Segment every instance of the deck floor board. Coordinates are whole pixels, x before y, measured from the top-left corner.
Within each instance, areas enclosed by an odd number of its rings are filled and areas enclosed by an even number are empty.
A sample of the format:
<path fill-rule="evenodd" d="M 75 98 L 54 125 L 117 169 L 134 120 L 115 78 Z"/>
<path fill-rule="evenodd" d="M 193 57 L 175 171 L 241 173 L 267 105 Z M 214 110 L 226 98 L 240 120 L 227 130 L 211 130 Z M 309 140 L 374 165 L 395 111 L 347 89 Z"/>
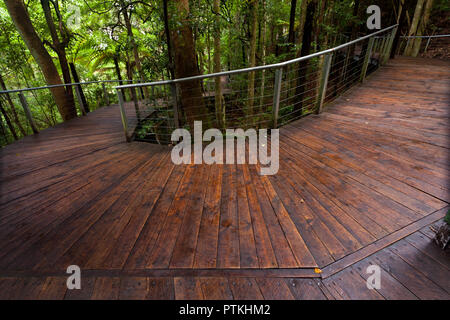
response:
<path fill-rule="evenodd" d="M 358 85 L 325 107 L 323 113 L 298 120 L 280 129 L 280 170 L 275 176 L 260 176 L 258 165 L 173 165 L 170 159 L 170 147 L 137 142 L 125 143 L 118 106 L 109 106 L 27 137 L 0 150 L 0 287 L 13 291 L 5 298 L 36 296 L 40 298 L 76 298 L 61 286 L 58 276 L 71 264 L 100 273 L 82 298 L 105 298 L 103 290 L 110 290 L 109 298 L 176 298 L 337 299 L 365 298 L 372 299 L 448 297 L 448 256 L 432 246 L 429 230 L 414 230 L 415 225 L 423 227 L 423 220 L 448 206 L 450 199 L 450 135 L 448 124 L 450 117 L 450 64 L 426 59 L 397 58 L 370 76 L 363 85 Z M 323 280 L 291 278 L 255 278 L 251 271 L 282 275 L 290 269 L 313 273 L 314 268 L 325 268 L 396 232 L 401 232 L 403 239 L 396 243 L 385 243 L 369 257 L 362 255 L 360 260 Z M 370 262 L 378 262 L 388 274 L 384 290 L 361 293 L 366 284 L 364 270 Z M 138 276 L 124 280 L 114 272 L 142 272 L 160 272 L 163 277 Z M 180 270 L 198 270 L 212 277 L 183 277 Z M 222 272 L 241 271 L 242 276 L 224 277 Z M 16 273 L 26 273 L 27 279 L 7 276 Z M 150 294 L 150 288 L 161 290 L 161 296 Z M 131 114 L 134 108 L 129 103 L 126 111 Z"/>

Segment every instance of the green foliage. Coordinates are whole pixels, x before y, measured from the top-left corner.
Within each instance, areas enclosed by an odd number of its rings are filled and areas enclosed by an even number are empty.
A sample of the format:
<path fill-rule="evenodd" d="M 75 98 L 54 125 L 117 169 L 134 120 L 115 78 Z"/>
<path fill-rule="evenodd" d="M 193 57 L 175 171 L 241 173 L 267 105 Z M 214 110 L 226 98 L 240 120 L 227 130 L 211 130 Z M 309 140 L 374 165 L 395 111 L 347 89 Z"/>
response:
<path fill-rule="evenodd" d="M 75 65 L 81 81 L 118 79 L 114 61 L 117 61 L 122 78 L 138 78 L 132 44 L 123 17 L 125 11 L 130 17 L 132 34 L 137 47 L 145 80 L 151 81 L 169 78 L 169 58 L 164 23 L 163 0 L 110 0 L 60 0 L 50 2 L 58 4 L 58 10 L 51 4 L 51 12 L 59 31 L 68 37 L 66 48 L 67 60 Z M 249 62 L 251 5 L 249 0 L 220 0 L 220 22 L 216 26 L 212 0 L 189 0 L 190 14 L 173 10 L 169 23 L 171 30 L 181 23 L 182 18 L 188 20 L 193 32 L 198 66 L 201 73 L 212 73 L 214 52 L 214 30 L 219 26 L 221 47 L 220 58 L 222 69 L 227 70 L 247 67 Z M 299 56 L 301 44 L 300 15 L 303 0 L 297 1 L 294 25 L 295 44 L 288 44 L 288 33 L 290 20 L 291 0 L 259 0 L 256 61 L 257 65 L 276 63 Z M 0 1 L 0 44 L 2 51 L 0 58 L 0 73 L 9 89 L 46 85 L 44 77 L 9 17 L 5 4 Z M 320 30 L 313 37 L 312 50 L 324 49 L 343 41 L 341 35 L 356 25 L 363 25 L 365 20 L 364 6 L 367 1 L 361 1 L 360 17 L 353 16 L 354 0 L 328 1 L 319 14 L 321 1 L 317 2 L 314 30 Z M 39 90 L 25 94 L 40 130 L 62 121 L 50 93 L 46 90 Z M 40 1 L 25 1 L 33 25 L 46 47 L 60 73 L 61 69 L 57 54 L 51 47 L 52 40 Z M 106 102 L 100 85 L 91 85 L 82 87 L 91 111 Z M 27 123 L 16 94 L 12 96 L 21 123 Z M 436 0 L 436 10 L 449 11 L 448 1 Z M 240 90 L 245 90 L 246 76 L 234 77 Z M 3 99 L 2 104 L 11 118 L 13 110 Z M 116 101 L 112 85 L 108 85 L 111 103 Z M 313 72 L 317 67 L 317 61 L 312 61 L 309 67 Z M 169 8 L 175 9 L 176 1 L 168 0 Z M 12 135 L 6 130 L 6 140 L 12 142 Z M 2 116 L 2 124 L 6 129 L 6 122 Z M 267 36 L 262 37 L 264 27 Z M 127 73 L 127 64 L 132 71 Z M 26 127 L 27 133 L 31 133 L 31 129 Z M 20 132 L 14 122 L 15 130 Z"/>

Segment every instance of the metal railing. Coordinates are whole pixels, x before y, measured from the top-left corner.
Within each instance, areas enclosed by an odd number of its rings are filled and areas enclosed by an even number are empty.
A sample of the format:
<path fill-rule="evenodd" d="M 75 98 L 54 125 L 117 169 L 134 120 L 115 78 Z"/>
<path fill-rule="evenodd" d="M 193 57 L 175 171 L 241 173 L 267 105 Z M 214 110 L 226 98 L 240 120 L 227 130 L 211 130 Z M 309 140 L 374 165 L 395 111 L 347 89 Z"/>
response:
<path fill-rule="evenodd" d="M 329 49 L 284 62 L 171 80 L 116 86 L 124 132 L 127 141 L 134 140 L 147 141 L 169 145 L 172 131 L 177 128 L 193 129 L 193 120 L 203 120 L 203 129 L 214 128 L 222 129 L 229 128 L 276 128 L 309 114 L 321 112 L 324 104 L 334 99 L 356 83 L 364 81 L 366 75 L 386 63 L 389 57 L 398 24 L 389 27 Z M 151 95 L 144 108 L 136 108 L 136 115 L 127 115 L 123 102 L 123 89 L 151 87 Z"/>
<path fill-rule="evenodd" d="M 112 90 L 115 83 L 132 82 L 139 82 L 136 80 L 101 80 L 97 81 L 91 81 L 63 84 L 27 88 L 15 89 L 0 91 L 0 102 L 2 109 L 1 117 L 5 118 L 4 112 L 6 112 L 9 118 L 7 119 L 9 130 L 14 139 L 17 139 L 20 132 L 22 136 L 30 134 L 36 134 L 41 130 L 56 124 L 61 121 L 58 114 L 54 109 L 55 105 L 49 89 L 57 87 L 74 87 L 75 91 L 74 99 L 79 115 L 86 115 L 89 111 L 89 106 L 93 103 L 91 95 L 81 89 L 84 86 L 99 84 L 100 86 L 95 88 L 95 99 L 98 107 L 110 105 L 115 96 Z M 36 114 L 36 108 L 42 108 L 47 102 L 48 108 L 43 112 L 38 113 L 45 118 L 40 119 Z M 0 145 L 9 143 L 3 124 L 2 125 L 2 136 L 4 141 L 0 141 Z M 35 100 L 34 104 L 35 108 L 31 108 L 26 96 L 27 93 L 33 94 L 31 98 Z M 130 95 L 130 100 L 137 100 L 136 92 Z M 38 96 L 33 92 L 46 90 Z M 14 126 L 13 130 L 11 130 L 11 126 Z"/>
<path fill-rule="evenodd" d="M 426 53 L 431 43 L 432 38 L 433 39 L 442 38 L 446 38 L 450 37 L 450 34 L 447 34 L 443 35 L 438 35 L 418 36 L 402 36 L 402 43 L 399 47 L 398 49 L 399 51 L 403 49 L 408 46 L 412 38 L 413 39 L 427 39 L 427 40 L 424 47 L 422 44 L 420 49 L 424 48 L 423 49 L 423 51 L 421 50 L 423 53 Z"/>

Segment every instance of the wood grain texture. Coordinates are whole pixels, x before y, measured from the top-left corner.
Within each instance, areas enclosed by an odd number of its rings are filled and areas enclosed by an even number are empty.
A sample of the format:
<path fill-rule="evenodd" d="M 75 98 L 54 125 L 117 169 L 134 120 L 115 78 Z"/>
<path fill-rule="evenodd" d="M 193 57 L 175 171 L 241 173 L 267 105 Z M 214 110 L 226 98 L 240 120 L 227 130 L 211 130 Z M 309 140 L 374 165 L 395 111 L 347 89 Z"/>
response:
<path fill-rule="evenodd" d="M 280 128 L 280 171 L 274 176 L 260 176 L 258 165 L 173 165 L 170 159 L 170 147 L 137 142 L 125 143 L 123 135 L 118 105 L 104 108 L 15 142 L 0 150 L 0 284 L 3 298 L 96 299 L 167 299 L 178 298 L 263 299 L 352 299 L 356 297 L 371 299 L 395 299 L 400 297 L 428 299 L 448 296 L 448 257 L 430 244 L 432 235 L 426 227 L 446 213 L 450 197 L 449 107 L 450 65 L 446 63 L 423 59 L 397 58 L 368 77 L 364 85 L 356 86 L 327 106 L 320 115 L 306 117 Z M 67 292 L 60 278 L 70 264 L 80 265 L 81 270 L 97 272 L 80 293 Z M 363 293 L 365 264 L 374 261 L 380 263 L 387 274 L 385 291 Z M 323 269 L 323 281 L 303 278 L 313 276 L 315 266 Z"/>

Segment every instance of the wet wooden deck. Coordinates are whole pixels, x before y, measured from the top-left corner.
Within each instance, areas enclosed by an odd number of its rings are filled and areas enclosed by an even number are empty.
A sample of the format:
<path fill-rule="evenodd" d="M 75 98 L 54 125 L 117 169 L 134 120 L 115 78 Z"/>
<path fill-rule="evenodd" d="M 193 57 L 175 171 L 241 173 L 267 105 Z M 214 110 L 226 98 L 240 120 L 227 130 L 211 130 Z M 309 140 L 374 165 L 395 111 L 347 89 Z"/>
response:
<path fill-rule="evenodd" d="M 444 216 L 449 204 L 449 105 L 450 65 L 444 62 L 420 59 L 398 58 L 370 76 L 364 85 L 355 87 L 328 107 L 321 115 L 307 117 L 280 129 L 280 169 L 277 175 L 260 177 L 252 165 L 201 165 L 177 166 L 172 164 L 168 147 L 137 142 L 125 143 L 117 106 L 107 107 L 21 140 L 1 150 L 0 237 L 0 285 L 8 295 L 19 298 L 23 296 L 68 298 L 73 294 L 60 285 L 67 266 L 74 264 L 80 266 L 92 289 L 84 297 L 95 298 L 108 288 L 112 298 L 125 297 L 170 298 L 308 298 L 308 294 L 317 298 L 399 298 L 399 283 L 416 298 L 449 298 L 448 255 L 429 257 L 430 238 L 419 230 Z M 362 290 L 363 276 L 360 268 L 373 259 L 386 268 L 393 289 L 386 292 Z M 421 284 L 407 282 L 424 275 Z"/>

